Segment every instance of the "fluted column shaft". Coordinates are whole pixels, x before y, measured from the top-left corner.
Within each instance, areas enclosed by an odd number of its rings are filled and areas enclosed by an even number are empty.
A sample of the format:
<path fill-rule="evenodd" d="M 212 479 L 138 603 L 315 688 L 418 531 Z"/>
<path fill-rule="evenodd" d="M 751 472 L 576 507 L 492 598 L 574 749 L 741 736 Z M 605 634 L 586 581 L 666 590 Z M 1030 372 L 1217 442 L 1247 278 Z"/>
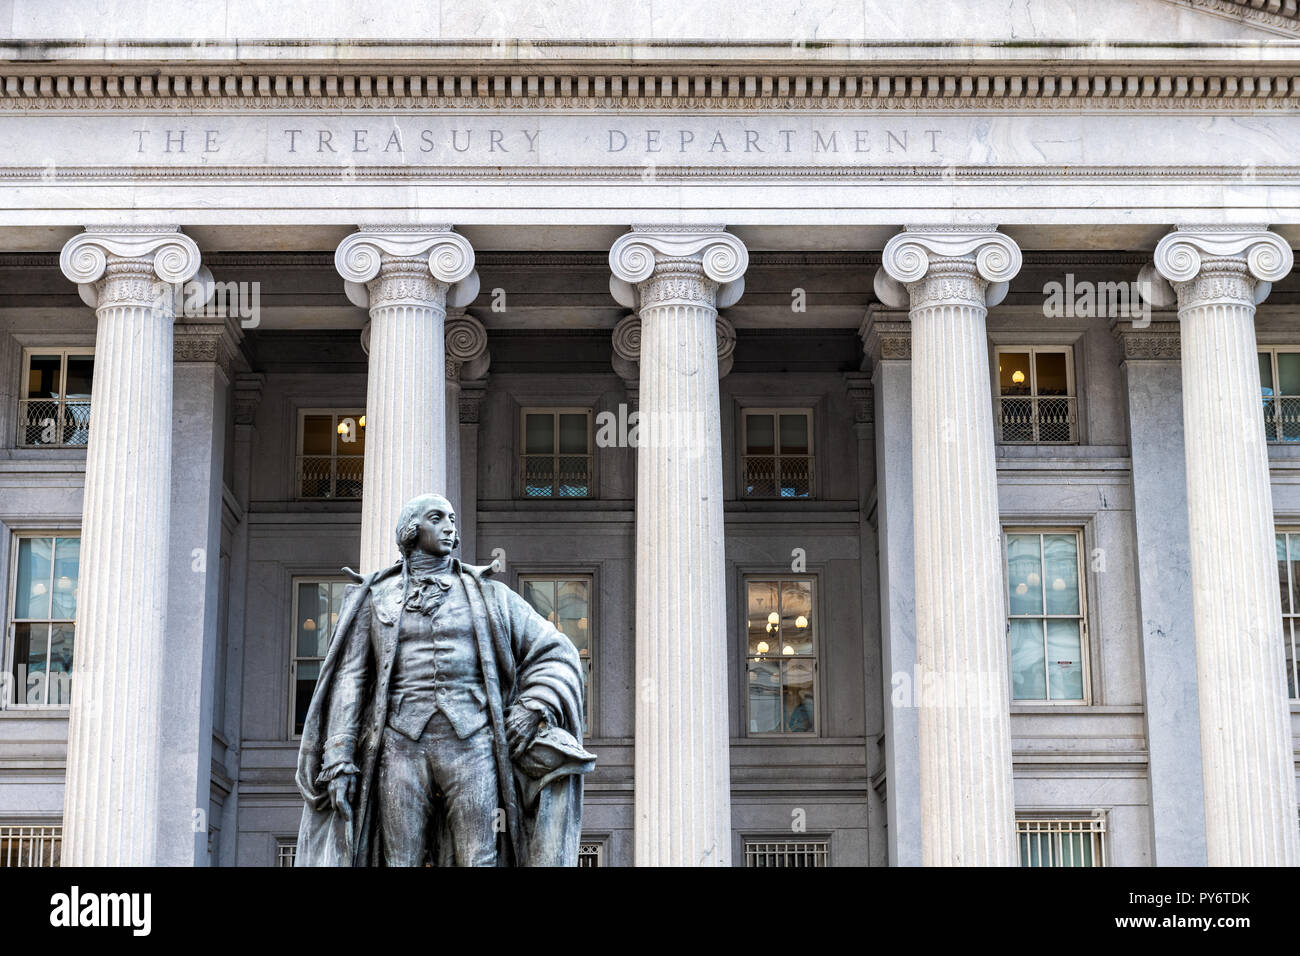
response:
<path fill-rule="evenodd" d="M 397 559 L 396 522 L 402 505 L 420 493 L 443 493 L 447 488 L 446 396 L 444 329 L 449 286 L 471 274 L 474 254 L 467 241 L 445 228 L 434 231 L 406 230 L 361 231 L 348 237 L 336 252 L 336 267 L 349 283 L 349 297 L 368 305 L 370 318 L 360 569 L 363 574 L 382 569 Z"/>
<path fill-rule="evenodd" d="M 683 235 L 628 234 L 610 252 L 616 278 L 635 283 L 641 321 L 640 370 L 640 433 L 636 505 L 637 515 L 635 825 L 637 865 L 729 866 L 731 858 L 731 832 L 724 529 L 716 319 L 719 279 L 738 279 L 747 260 L 740 242 L 720 231 L 700 240 L 682 242 Z"/>
<path fill-rule="evenodd" d="M 1277 588 L 1274 522 L 1254 325 L 1255 303 L 1268 291 L 1258 283 L 1274 281 L 1291 270 L 1291 249 L 1271 233 L 1244 235 L 1207 231 L 1170 233 L 1157 248 L 1156 267 L 1177 291 L 1181 337 L 1189 526 L 1208 860 L 1210 865 L 1300 866 L 1294 759 L 1286 688 L 1281 612 Z"/>
<path fill-rule="evenodd" d="M 912 371 L 912 431 L 917 659 L 922 681 L 918 718 L 923 865 L 1015 865 L 1016 858 L 1011 762 L 1006 621 L 986 327 L 989 280 L 1006 281 L 1019 269 L 1020 253 L 1011 241 L 995 233 L 920 235 L 905 231 L 887 245 L 883 266 L 896 281 L 905 283 L 910 303 Z"/>
<path fill-rule="evenodd" d="M 154 866 L 157 850 L 161 676 L 166 625 L 172 428 L 173 320 L 172 283 L 188 281 L 199 267 L 199 255 L 193 241 L 174 230 L 110 235 L 87 233 L 70 240 L 60 260 L 65 275 L 83 285 L 83 295 L 96 300 L 97 327 L 92 412 L 87 452 L 72 698 L 69 720 L 63 854 L 64 866 Z"/>

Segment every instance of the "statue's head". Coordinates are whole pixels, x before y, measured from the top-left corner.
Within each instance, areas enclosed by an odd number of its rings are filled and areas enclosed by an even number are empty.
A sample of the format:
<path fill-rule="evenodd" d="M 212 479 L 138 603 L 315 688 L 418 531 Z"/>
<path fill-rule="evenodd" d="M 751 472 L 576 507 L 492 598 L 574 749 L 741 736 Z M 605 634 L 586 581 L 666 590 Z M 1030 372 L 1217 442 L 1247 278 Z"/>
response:
<path fill-rule="evenodd" d="M 417 549 L 439 557 L 449 556 L 460 543 L 456 525 L 456 515 L 449 501 L 439 494 L 424 494 L 407 501 L 400 514 L 397 527 L 397 544 L 405 560 Z"/>

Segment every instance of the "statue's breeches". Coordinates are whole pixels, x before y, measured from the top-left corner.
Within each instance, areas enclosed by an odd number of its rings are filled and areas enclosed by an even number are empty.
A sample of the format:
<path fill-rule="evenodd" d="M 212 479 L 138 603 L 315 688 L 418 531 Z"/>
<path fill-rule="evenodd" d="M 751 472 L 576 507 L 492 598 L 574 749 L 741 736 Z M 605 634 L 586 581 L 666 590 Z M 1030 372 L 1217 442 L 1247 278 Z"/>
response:
<path fill-rule="evenodd" d="M 379 762 L 377 804 L 387 866 L 423 866 L 426 862 L 437 801 L 442 801 L 453 846 L 456 866 L 495 866 L 497 862 L 497 829 L 494 825 L 499 805 L 492 732 L 487 725 L 461 740 L 441 710 L 431 718 L 417 742 L 386 727 Z"/>

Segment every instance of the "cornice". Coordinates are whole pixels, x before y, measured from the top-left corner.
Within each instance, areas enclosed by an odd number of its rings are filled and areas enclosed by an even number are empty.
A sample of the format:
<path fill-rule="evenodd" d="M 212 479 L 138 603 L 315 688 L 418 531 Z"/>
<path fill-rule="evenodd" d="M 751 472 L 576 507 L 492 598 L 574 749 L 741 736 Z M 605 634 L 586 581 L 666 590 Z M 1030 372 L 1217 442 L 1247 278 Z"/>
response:
<path fill-rule="evenodd" d="M 1165 0 L 1174 5 L 1193 9 L 1236 22 L 1246 22 L 1255 27 L 1291 37 L 1300 36 L 1300 11 L 1295 0 Z"/>

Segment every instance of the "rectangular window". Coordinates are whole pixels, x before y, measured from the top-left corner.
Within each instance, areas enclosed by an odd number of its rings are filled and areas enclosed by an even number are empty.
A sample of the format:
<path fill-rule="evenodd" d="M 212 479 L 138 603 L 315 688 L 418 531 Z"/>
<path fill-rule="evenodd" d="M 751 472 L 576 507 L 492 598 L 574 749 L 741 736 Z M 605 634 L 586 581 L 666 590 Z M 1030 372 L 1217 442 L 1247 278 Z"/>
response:
<path fill-rule="evenodd" d="M 1030 529 L 1005 531 L 1005 571 L 1008 595 L 1008 637 L 1013 701 L 1045 701 L 1082 702 L 1086 701 L 1087 673 L 1085 656 L 1086 626 L 1080 562 L 1081 536 L 1077 530 L 1047 531 Z"/>
<path fill-rule="evenodd" d="M 773 734 L 817 734 L 816 677 L 817 666 L 814 579 L 810 577 L 765 577 L 746 580 L 747 686 L 747 726 L 750 735 Z"/>
<path fill-rule="evenodd" d="M 592 496 L 591 410 L 586 408 L 524 408 L 521 414 L 521 468 L 523 497 L 531 498 L 584 498 Z"/>
<path fill-rule="evenodd" d="M 11 671 L 13 675 L 15 704 L 31 706 L 66 707 L 70 705 L 75 623 L 79 582 L 79 536 L 25 536 L 16 538 L 17 556 L 11 607 L 12 635 Z"/>
<path fill-rule="evenodd" d="M 357 500 L 361 498 L 365 448 L 366 420 L 363 410 L 301 410 L 299 420 L 297 466 L 297 497 L 301 499 L 328 499 Z"/>
<path fill-rule="evenodd" d="M 1068 347 L 997 347 L 996 354 L 998 364 L 1000 441 L 1004 443 L 1037 444 L 1069 444 L 1078 442 L 1076 398 L 1074 394 L 1072 349 Z"/>
<path fill-rule="evenodd" d="M 337 622 L 348 581 L 342 579 L 294 580 L 294 633 L 291 666 L 290 711 L 294 735 L 301 735 L 308 708 L 318 680 L 321 666 L 332 637 L 334 626 Z"/>
<path fill-rule="evenodd" d="M 814 470 L 812 415 L 811 409 L 754 409 L 742 410 L 742 496 L 750 498 L 810 498 L 813 494 Z"/>
<path fill-rule="evenodd" d="M 84 447 L 88 443 L 94 358 L 92 349 L 42 350 L 31 350 L 25 354 L 22 389 L 19 404 L 17 444 L 24 447 Z"/>
<path fill-rule="evenodd" d="M 584 697 L 584 734 L 590 734 L 593 697 L 593 631 L 591 610 L 592 578 L 584 576 L 520 575 L 520 586 L 523 596 L 538 614 L 546 618 L 576 646 L 582 662 L 586 687 Z"/>
<path fill-rule="evenodd" d="M 597 868 L 605 866 L 604 857 L 605 845 L 603 841 L 582 841 L 580 845 L 577 866 L 581 868 Z"/>
<path fill-rule="evenodd" d="M 276 868 L 295 868 L 297 844 L 296 839 L 279 839 L 276 843 Z"/>
<path fill-rule="evenodd" d="M 61 861 L 62 825 L 0 825 L 0 868 L 23 867 L 60 867 Z"/>
<path fill-rule="evenodd" d="M 1296 653 L 1300 645 L 1300 531 L 1287 531 L 1276 533 L 1276 552 L 1283 621 L 1283 639 L 1288 696 L 1292 701 L 1300 700 L 1300 656 Z"/>
<path fill-rule="evenodd" d="M 1300 349 L 1275 349 L 1260 350 L 1258 354 L 1266 439 L 1270 443 L 1300 442 Z"/>
<path fill-rule="evenodd" d="M 1102 867 L 1106 866 L 1105 845 L 1106 822 L 1104 815 L 1084 818 L 1061 818 L 1049 819 L 1017 818 L 1016 825 L 1019 847 L 1020 863 L 1021 867 Z"/>
<path fill-rule="evenodd" d="M 830 841 L 826 839 L 780 839 L 744 840 L 744 867 L 830 867 Z"/>

